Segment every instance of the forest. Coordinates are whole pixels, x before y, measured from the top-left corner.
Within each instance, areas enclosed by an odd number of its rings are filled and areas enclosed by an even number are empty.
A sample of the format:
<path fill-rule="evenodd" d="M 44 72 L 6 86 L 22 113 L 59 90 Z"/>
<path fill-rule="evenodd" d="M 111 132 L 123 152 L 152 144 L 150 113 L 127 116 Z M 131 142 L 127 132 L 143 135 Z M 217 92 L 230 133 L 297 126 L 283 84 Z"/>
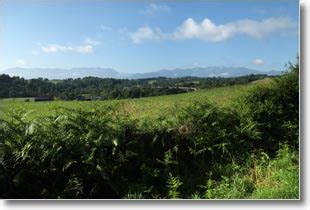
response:
<path fill-rule="evenodd" d="M 75 79 L 57 80 L 51 80 L 40 78 L 27 80 L 16 76 L 12 77 L 8 75 L 2 74 L 0 77 L 0 98 L 36 97 L 42 96 L 55 98 L 56 99 L 65 100 L 86 99 L 100 100 L 111 99 L 134 98 L 182 93 L 198 89 L 207 88 L 219 87 L 238 84 L 244 84 L 267 77 L 267 75 L 250 75 L 232 78 L 223 78 L 219 77 L 211 78 L 186 77 L 182 78 L 160 78 L 138 79 L 131 80 L 127 79 L 100 78 L 92 77 L 88 77 Z"/>

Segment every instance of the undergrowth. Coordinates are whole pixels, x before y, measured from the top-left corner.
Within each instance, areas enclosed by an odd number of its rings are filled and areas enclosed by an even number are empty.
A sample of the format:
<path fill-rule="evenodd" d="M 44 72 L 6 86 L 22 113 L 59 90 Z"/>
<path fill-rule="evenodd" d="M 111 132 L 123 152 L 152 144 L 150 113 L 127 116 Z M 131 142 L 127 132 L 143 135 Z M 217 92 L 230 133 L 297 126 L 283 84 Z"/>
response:
<path fill-rule="evenodd" d="M 179 112 L 173 118 L 163 117 L 141 121 L 119 112 L 112 106 L 95 107 L 90 110 L 64 108 L 49 116 L 29 120 L 28 113 L 21 110 L 15 110 L 0 120 L 0 198 L 77 198 L 84 199 L 101 198 L 156 199 L 160 198 L 175 199 L 179 198 L 228 199 L 289 199 L 299 198 L 298 152 L 299 112 L 298 65 L 292 65 L 289 72 L 280 78 L 271 86 L 255 88 L 241 100 L 239 108 L 231 107 L 219 107 L 205 101 L 195 103 Z"/>

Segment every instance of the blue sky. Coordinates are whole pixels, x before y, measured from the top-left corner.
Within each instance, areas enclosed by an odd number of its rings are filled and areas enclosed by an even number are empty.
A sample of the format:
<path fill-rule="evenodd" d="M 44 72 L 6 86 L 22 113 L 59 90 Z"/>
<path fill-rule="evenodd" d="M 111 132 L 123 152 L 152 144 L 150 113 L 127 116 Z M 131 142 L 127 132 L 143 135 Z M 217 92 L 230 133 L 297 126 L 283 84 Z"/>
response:
<path fill-rule="evenodd" d="M 284 64 L 290 61 L 294 61 L 299 49 L 299 36 L 298 32 L 299 12 L 299 2 L 295 0 L 259 1 L 207 1 L 133 1 L 120 1 L 80 0 L 76 1 L 70 0 L 27 0 L 3 0 L 0 6 L 0 70 L 12 67 L 51 67 L 61 68 L 84 67 L 109 67 L 121 72 L 148 72 L 163 69 L 212 66 L 240 66 L 264 70 L 283 70 Z"/>

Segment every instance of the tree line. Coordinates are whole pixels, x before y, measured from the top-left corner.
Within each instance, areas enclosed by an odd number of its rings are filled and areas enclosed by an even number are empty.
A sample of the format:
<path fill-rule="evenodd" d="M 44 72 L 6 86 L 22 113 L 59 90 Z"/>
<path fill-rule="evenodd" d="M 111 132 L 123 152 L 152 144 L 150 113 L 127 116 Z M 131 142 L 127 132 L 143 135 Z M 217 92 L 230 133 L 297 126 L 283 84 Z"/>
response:
<path fill-rule="evenodd" d="M 245 76 L 230 78 L 215 77 L 211 78 L 186 77 L 180 78 L 167 78 L 163 77 L 143 79 L 119 79 L 107 78 L 87 77 L 74 79 L 54 80 L 50 80 L 42 78 L 32 79 L 28 80 L 17 76 L 11 76 L 4 74 L 0 74 L 0 98 L 34 97 L 45 96 L 56 98 L 63 100 L 71 100 L 78 99 L 80 95 L 87 98 L 108 99 L 135 98 L 143 97 L 164 95 L 182 93 L 195 90 L 197 89 L 218 87 L 239 84 L 245 84 L 268 76 L 263 74 Z"/>

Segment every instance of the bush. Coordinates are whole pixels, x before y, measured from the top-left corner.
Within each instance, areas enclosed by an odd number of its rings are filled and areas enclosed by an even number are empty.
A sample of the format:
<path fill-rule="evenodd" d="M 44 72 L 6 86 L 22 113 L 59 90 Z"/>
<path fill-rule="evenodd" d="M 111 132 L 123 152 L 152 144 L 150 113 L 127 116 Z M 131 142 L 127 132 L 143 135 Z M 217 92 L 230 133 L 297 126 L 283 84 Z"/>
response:
<path fill-rule="evenodd" d="M 0 198 L 199 198 L 204 196 L 209 199 L 220 198 L 297 198 L 298 192 L 296 153 L 298 145 L 299 113 L 298 71 L 295 69 L 276 80 L 275 84 L 256 88 L 245 97 L 241 109 L 232 108 L 219 108 L 207 102 L 196 103 L 180 112 L 175 118 L 162 118 L 157 121 L 137 121 L 109 106 L 97 107 L 90 111 L 61 109 L 52 116 L 28 120 L 26 112 L 14 110 L 0 121 Z M 253 178 L 250 173 L 254 170 L 261 173 L 262 179 Z M 276 156 L 278 150 L 283 143 L 287 143 L 287 148 L 282 148 Z M 288 147 L 293 147 L 292 152 Z M 275 161 L 269 160 L 275 157 Z M 273 189 L 273 185 L 279 188 Z"/>
<path fill-rule="evenodd" d="M 298 158 L 296 151 L 290 149 L 288 145 L 282 145 L 278 152 L 275 159 L 270 159 L 266 153 L 262 152 L 258 155 L 252 155 L 247 164 L 241 168 L 238 168 L 231 177 L 223 176 L 221 180 L 216 182 L 210 178 L 204 188 L 206 189 L 205 194 L 205 199 L 285 199 L 298 199 L 299 195 L 299 181 Z"/>
<path fill-rule="evenodd" d="M 262 171 L 260 177 L 257 177 L 255 181 L 255 189 L 251 198 L 258 199 L 299 199 L 299 177 L 298 156 L 297 152 L 291 149 L 290 149 L 288 145 L 283 145 L 278 152 L 277 157 L 273 160 L 268 161 L 268 163 L 257 167 L 256 170 Z"/>
<path fill-rule="evenodd" d="M 251 121 L 255 126 L 255 128 L 259 134 L 259 141 L 254 142 L 254 148 L 260 148 L 269 153 L 269 152 L 274 154 L 278 150 L 281 143 L 287 143 L 293 146 L 297 149 L 299 144 L 299 83 L 298 66 L 293 66 L 291 71 L 276 79 L 274 84 L 269 86 L 258 86 L 248 94 L 242 102 L 245 106 L 244 113 L 244 121 Z"/>

